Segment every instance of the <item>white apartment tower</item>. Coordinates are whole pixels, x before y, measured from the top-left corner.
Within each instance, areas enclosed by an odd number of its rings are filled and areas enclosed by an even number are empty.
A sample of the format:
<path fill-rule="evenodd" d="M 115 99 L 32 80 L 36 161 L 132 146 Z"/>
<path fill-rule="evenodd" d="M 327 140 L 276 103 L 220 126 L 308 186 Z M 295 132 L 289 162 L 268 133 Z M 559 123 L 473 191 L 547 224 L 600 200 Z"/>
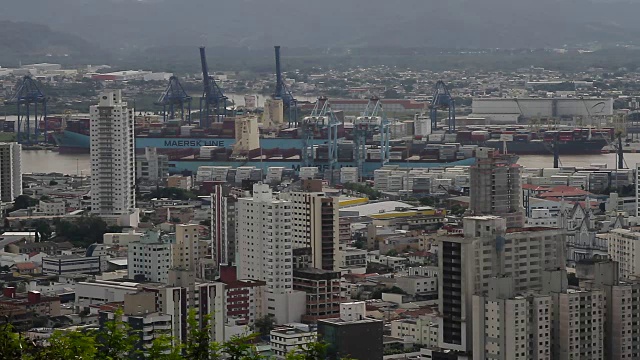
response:
<path fill-rule="evenodd" d="M 92 179 L 91 183 L 92 207 L 92 213 L 104 217 L 114 217 L 122 219 L 138 214 L 135 208 L 135 151 L 134 128 L 134 109 L 128 107 L 127 103 L 122 101 L 121 90 L 113 90 L 101 93 L 98 105 L 90 106 L 91 164 Z M 128 223 L 122 225 L 130 225 L 128 221 L 122 220 Z"/>
<path fill-rule="evenodd" d="M 277 323 L 282 324 L 294 321 L 299 321 L 299 315 L 304 314 L 305 298 L 305 292 L 293 292 L 292 226 L 291 222 L 292 212 L 292 202 L 275 198 L 268 185 L 262 183 L 253 185 L 253 198 L 238 198 L 236 235 L 237 243 L 237 266 L 239 279 L 258 280 L 266 282 L 265 296 L 268 314 L 275 316 Z"/>
<path fill-rule="evenodd" d="M 471 351 L 472 341 L 472 296 L 490 290 L 490 279 L 497 277 L 512 277 L 515 293 L 541 290 L 544 282 L 543 275 L 545 270 L 565 267 L 564 244 L 565 233 L 557 229 L 524 228 L 520 231 L 507 230 L 506 219 L 494 216 L 476 216 L 463 218 L 463 236 L 445 236 L 438 239 L 440 252 L 439 261 L 439 272 L 442 281 L 438 281 L 439 292 L 440 326 L 439 347 L 459 351 Z"/>
<path fill-rule="evenodd" d="M 338 258 L 340 231 L 339 216 L 339 204 L 337 198 L 328 197 L 322 190 L 322 180 L 308 180 L 303 182 L 303 186 L 307 191 L 290 192 L 281 194 L 281 198 L 291 201 L 291 219 L 293 248 L 311 248 L 312 253 L 310 267 L 331 271 L 339 271 L 340 267 Z"/>
<path fill-rule="evenodd" d="M 22 179 L 21 156 L 21 145 L 17 143 L 0 143 L 0 202 L 12 202 L 17 197 L 22 194 Z"/>
<path fill-rule="evenodd" d="M 141 237 L 140 240 L 132 242 L 128 244 L 127 255 L 128 260 L 127 264 L 128 272 L 128 278 L 133 279 L 138 275 L 143 275 L 147 281 L 163 283 L 167 283 L 169 271 L 171 267 L 171 244 L 167 243 L 161 241 L 157 233 L 150 232 Z"/>
<path fill-rule="evenodd" d="M 640 275 L 640 232 L 633 231 L 628 229 L 613 229 L 603 235 L 607 240 L 609 257 L 618 264 L 619 270 L 620 279 L 637 279 Z"/>

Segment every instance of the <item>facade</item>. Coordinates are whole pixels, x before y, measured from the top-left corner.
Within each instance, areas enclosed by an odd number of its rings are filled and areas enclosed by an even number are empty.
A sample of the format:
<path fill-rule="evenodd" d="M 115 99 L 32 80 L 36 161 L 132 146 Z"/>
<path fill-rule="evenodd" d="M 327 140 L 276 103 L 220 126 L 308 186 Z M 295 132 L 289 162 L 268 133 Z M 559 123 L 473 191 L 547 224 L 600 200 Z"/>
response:
<path fill-rule="evenodd" d="M 473 295 L 473 349 L 474 359 L 482 360 L 487 359 L 505 360 L 514 359 L 526 360 L 531 359 L 550 360 L 552 355 L 552 343 L 551 334 L 553 315 L 553 298 L 549 295 L 532 294 L 515 295 L 512 277 L 492 278 L 489 292 L 484 295 Z"/>
<path fill-rule="evenodd" d="M 439 318 L 440 332 L 439 347 L 459 351 L 471 351 L 472 341 L 471 331 L 472 307 L 472 295 L 489 289 L 490 279 L 497 276 L 508 276 L 514 279 L 515 293 L 542 290 L 544 270 L 564 267 L 565 257 L 565 233 L 557 229 L 537 228 L 507 229 L 505 219 L 493 216 L 477 216 L 463 218 L 463 235 L 439 237 L 439 271 L 442 280 L 438 284 L 440 313 L 444 316 Z"/>
<path fill-rule="evenodd" d="M 340 236 L 339 199 L 326 196 L 322 189 L 322 182 L 318 180 L 305 180 L 302 186 L 309 191 L 284 193 L 280 197 L 291 202 L 291 218 L 293 246 L 297 248 L 311 247 L 312 251 L 311 267 L 332 271 L 339 271 L 339 261 L 338 256 Z"/>
<path fill-rule="evenodd" d="M 91 189 L 92 200 L 91 209 L 93 214 L 104 217 L 116 217 L 121 218 L 137 213 L 135 209 L 135 167 L 134 112 L 122 99 L 122 95 L 120 89 L 101 93 L 98 105 L 94 105 L 90 107 L 91 161 L 91 172 L 92 176 Z"/>
<path fill-rule="evenodd" d="M 300 348 L 304 348 L 309 344 L 317 341 L 317 333 L 311 330 L 308 326 L 300 324 L 295 324 L 276 328 L 270 331 L 270 345 L 276 359 L 285 359 L 290 352 L 299 352 Z"/>
<path fill-rule="evenodd" d="M 391 336 L 397 338 L 402 338 L 410 342 L 426 347 L 438 347 L 438 325 L 436 320 L 431 317 L 425 317 L 427 316 L 414 319 L 404 319 L 391 321 Z"/>
<path fill-rule="evenodd" d="M 66 204 L 64 200 L 40 200 L 37 206 L 36 211 L 38 215 L 51 216 L 58 216 L 66 214 Z"/>
<path fill-rule="evenodd" d="M 157 185 L 162 185 L 166 184 L 169 174 L 168 155 L 158 155 L 157 148 L 147 147 L 146 146 L 144 154 L 138 155 L 135 157 L 136 169 L 136 179 L 141 182 Z"/>
<path fill-rule="evenodd" d="M 640 273 L 640 232 L 636 232 L 628 229 L 612 229 L 609 233 L 601 235 L 607 239 L 608 247 L 608 254 L 611 260 L 615 261 L 619 267 L 619 272 L 621 279 L 629 279 L 636 278 Z"/>
<path fill-rule="evenodd" d="M 17 197 L 22 194 L 22 180 L 21 145 L 17 143 L 0 143 L 0 202 L 12 202 Z"/>
<path fill-rule="evenodd" d="M 302 321 L 312 323 L 320 319 L 336 317 L 340 315 L 340 304 L 345 300 L 341 295 L 340 272 L 336 272 L 313 268 L 307 268 L 305 269 L 296 269 L 293 273 L 293 286 L 294 290 L 302 291 L 306 293 L 306 309 L 305 314 L 302 318 Z"/>
<path fill-rule="evenodd" d="M 143 236 L 139 241 L 135 241 L 128 244 L 127 255 L 128 260 L 127 265 L 129 279 L 135 279 L 141 275 L 147 281 L 163 283 L 167 283 L 169 270 L 171 266 L 171 245 L 163 242 L 156 236 Z"/>
<path fill-rule="evenodd" d="M 292 216 L 291 201 L 275 199 L 268 185 L 259 183 L 253 185 L 253 198 L 238 198 L 237 209 L 237 223 L 244 225 L 236 227 L 237 250 L 238 274 L 239 279 L 257 280 L 266 282 L 265 292 L 267 308 L 267 313 L 274 316 L 279 324 L 300 321 L 299 317 L 304 313 L 305 299 L 305 293 L 293 290 L 293 254 L 292 227 L 291 220 Z"/>
<path fill-rule="evenodd" d="M 499 154 L 497 150 L 490 148 L 478 148 L 476 151 L 477 163 L 470 167 L 470 195 L 469 214 L 474 215 L 491 215 L 504 217 L 507 221 L 507 227 L 520 228 L 524 226 L 525 219 L 522 201 L 521 172 L 521 166 L 516 164 L 517 156 Z"/>
<path fill-rule="evenodd" d="M 64 256 L 46 257 L 42 259 L 42 270 L 43 274 L 48 275 L 85 274 L 98 274 L 107 269 L 107 258 L 104 256 L 87 256 L 85 257 L 77 255 L 62 255 Z"/>
<path fill-rule="evenodd" d="M 262 296 L 264 291 L 265 281 L 242 280 L 238 280 L 236 274 L 236 269 L 233 267 L 222 267 L 219 280 L 225 284 L 225 292 L 226 314 L 228 320 L 234 320 L 237 325 L 253 325 L 256 319 L 262 317 L 265 312 L 262 302 Z"/>
<path fill-rule="evenodd" d="M 562 360 L 591 358 L 596 359 L 605 359 L 604 338 L 604 333 L 606 310 L 606 303 L 604 291 L 598 289 L 588 290 L 579 290 L 569 289 L 565 292 L 552 295 L 554 299 L 554 309 L 552 313 L 556 314 L 553 335 L 555 339 L 552 359 Z"/>
<path fill-rule="evenodd" d="M 171 244 L 171 266 L 174 268 L 189 271 L 196 271 L 199 260 L 206 254 L 206 247 L 199 241 L 199 225 L 189 225 L 181 224 L 176 226 L 175 242 Z"/>
<path fill-rule="evenodd" d="M 193 187 L 192 180 L 191 176 L 173 175 L 172 175 L 168 177 L 167 184 L 168 187 L 178 188 L 182 189 L 189 190 Z"/>
<path fill-rule="evenodd" d="M 328 344 L 329 359 L 334 360 L 346 357 L 358 360 L 381 360 L 383 357 L 383 340 L 384 322 L 380 320 L 365 318 L 365 302 L 358 302 L 354 303 L 345 303 L 340 305 L 340 318 L 318 320 L 318 337 Z"/>
<path fill-rule="evenodd" d="M 229 189 L 221 184 L 215 184 L 211 196 L 211 216 L 212 242 L 212 254 L 218 265 L 222 264 L 231 265 L 235 263 L 236 257 L 235 225 L 236 219 L 236 203 L 237 199 L 229 194 Z"/>

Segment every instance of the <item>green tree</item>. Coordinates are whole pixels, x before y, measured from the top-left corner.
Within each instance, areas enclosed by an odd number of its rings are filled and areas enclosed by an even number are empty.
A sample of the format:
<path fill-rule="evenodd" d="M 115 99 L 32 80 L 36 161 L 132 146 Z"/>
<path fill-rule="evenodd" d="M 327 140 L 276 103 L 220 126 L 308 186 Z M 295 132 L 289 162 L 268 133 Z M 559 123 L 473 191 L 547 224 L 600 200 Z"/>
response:
<path fill-rule="evenodd" d="M 290 351 L 285 358 L 287 360 L 307 360 L 326 359 L 328 352 L 328 344 L 323 342 L 314 342 L 311 343 L 299 346 L 298 349 Z"/>
<path fill-rule="evenodd" d="M 140 355 L 138 351 L 135 347 L 140 338 L 135 332 L 131 330 L 130 326 L 122 321 L 122 317 L 123 311 L 120 309 L 115 312 L 113 321 L 107 321 L 102 329 L 97 332 L 95 339 L 97 352 L 93 359 L 98 360 L 114 360 L 128 358 L 132 358 Z"/>
<path fill-rule="evenodd" d="M 26 195 L 19 195 L 14 201 L 13 210 L 27 209 L 28 208 L 36 205 L 38 201 Z"/>
<path fill-rule="evenodd" d="M 51 227 L 47 221 L 41 219 L 37 219 L 32 224 L 34 228 L 36 233 L 39 237 L 40 241 L 47 241 L 51 239 L 52 233 Z"/>
<path fill-rule="evenodd" d="M 189 311 L 187 319 L 188 335 L 184 350 L 185 359 L 190 360 L 215 360 L 220 358 L 219 351 L 219 345 L 211 341 L 210 331 L 211 327 L 210 322 L 211 318 L 211 314 L 204 315 L 202 322 L 203 326 L 201 326 L 196 318 L 195 310 L 193 309 Z"/>
<path fill-rule="evenodd" d="M 261 334 L 259 335 L 265 336 L 269 335 L 271 331 L 275 326 L 276 322 L 274 317 L 270 315 L 266 315 L 262 317 L 255 320 L 255 329 Z"/>

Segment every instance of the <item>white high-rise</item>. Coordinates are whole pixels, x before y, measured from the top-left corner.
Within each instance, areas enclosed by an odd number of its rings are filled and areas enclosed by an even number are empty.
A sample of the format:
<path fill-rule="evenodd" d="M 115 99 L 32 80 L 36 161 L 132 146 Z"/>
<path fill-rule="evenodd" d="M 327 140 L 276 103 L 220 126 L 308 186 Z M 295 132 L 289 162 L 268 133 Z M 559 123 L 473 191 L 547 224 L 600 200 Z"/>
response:
<path fill-rule="evenodd" d="M 10 202 L 20 195 L 22 195 L 22 181 L 21 158 L 21 145 L 17 143 L 0 143 L 0 202 Z"/>
<path fill-rule="evenodd" d="M 127 103 L 122 101 L 121 90 L 114 90 L 101 93 L 98 105 L 91 106 L 90 111 L 91 157 L 91 168 L 92 180 L 91 184 L 92 206 L 92 213 L 104 217 L 114 217 L 125 225 L 134 225 L 129 222 L 135 220 L 137 213 L 135 206 L 135 151 L 134 128 L 134 109 L 128 107 Z"/>
<path fill-rule="evenodd" d="M 267 184 L 254 184 L 253 189 L 253 198 L 238 198 L 236 225 L 238 278 L 265 281 L 267 285 L 265 295 L 268 314 L 273 315 L 279 324 L 300 321 L 300 315 L 304 314 L 305 300 L 305 293 L 293 291 L 293 272 L 291 210 L 291 202 L 275 198 Z"/>

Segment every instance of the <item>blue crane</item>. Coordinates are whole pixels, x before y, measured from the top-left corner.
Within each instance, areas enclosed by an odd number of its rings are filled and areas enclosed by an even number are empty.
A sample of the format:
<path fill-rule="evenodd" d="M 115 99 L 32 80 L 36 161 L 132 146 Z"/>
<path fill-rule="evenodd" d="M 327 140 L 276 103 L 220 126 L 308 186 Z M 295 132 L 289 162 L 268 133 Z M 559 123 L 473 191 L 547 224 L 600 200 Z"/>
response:
<path fill-rule="evenodd" d="M 23 144 L 31 144 L 38 143 L 39 133 L 39 124 L 40 120 L 44 120 L 44 142 L 48 143 L 47 132 L 47 105 L 48 99 L 39 88 L 37 82 L 29 76 L 25 76 L 18 84 L 16 91 L 9 99 L 4 102 L 8 105 L 15 105 L 17 110 L 17 142 Z M 31 122 L 34 122 L 33 140 L 31 137 Z"/>
<path fill-rule="evenodd" d="M 293 127 L 299 125 L 297 120 L 298 114 L 297 101 L 284 82 L 282 77 L 280 55 L 280 46 L 274 46 L 275 51 L 276 71 L 276 87 L 275 92 L 272 97 L 278 100 L 282 100 L 284 111 L 288 113 L 288 119 L 289 127 Z"/>
<path fill-rule="evenodd" d="M 448 133 L 455 133 L 456 128 L 455 117 L 455 102 L 449 91 L 449 90 L 444 82 L 440 80 L 436 84 L 435 90 L 431 104 L 429 106 L 432 131 L 437 128 L 437 114 L 439 109 L 444 110 L 448 110 L 448 117 L 447 121 L 448 127 Z"/>
<path fill-rule="evenodd" d="M 191 125 L 191 105 L 192 97 L 187 94 L 176 76 L 171 76 L 168 84 L 165 90 L 155 103 L 157 105 L 161 105 L 163 108 L 162 112 L 163 116 L 163 121 L 166 122 L 168 117 L 174 119 L 176 115 L 176 111 L 180 109 L 180 116 L 183 122 L 187 121 Z M 185 103 L 187 106 L 187 111 L 185 114 Z"/>
<path fill-rule="evenodd" d="M 302 122 L 302 162 L 301 166 L 308 167 L 314 166 L 313 145 L 313 140 L 316 133 L 319 133 L 326 129 L 327 133 L 328 157 L 329 180 L 330 184 L 334 184 L 334 172 L 337 161 L 338 133 L 340 122 L 331 109 L 330 103 L 326 97 L 322 96 L 318 99 L 310 115 L 304 118 Z"/>
<path fill-rule="evenodd" d="M 373 96 L 368 102 L 363 112 L 360 117 L 356 118 L 353 131 L 355 146 L 355 158 L 360 178 L 363 179 L 364 163 L 366 160 L 366 140 L 376 132 L 380 134 L 380 158 L 382 166 L 386 165 L 389 161 L 390 153 L 390 124 L 383 109 L 380 98 Z"/>
<path fill-rule="evenodd" d="M 203 81 L 203 94 L 200 100 L 200 128 L 209 128 L 211 124 L 211 116 L 214 115 L 218 121 L 221 117 L 226 116 L 227 104 L 227 98 L 223 93 L 221 89 L 215 81 L 209 74 L 205 51 L 205 47 L 200 47 L 200 53 Z"/>

